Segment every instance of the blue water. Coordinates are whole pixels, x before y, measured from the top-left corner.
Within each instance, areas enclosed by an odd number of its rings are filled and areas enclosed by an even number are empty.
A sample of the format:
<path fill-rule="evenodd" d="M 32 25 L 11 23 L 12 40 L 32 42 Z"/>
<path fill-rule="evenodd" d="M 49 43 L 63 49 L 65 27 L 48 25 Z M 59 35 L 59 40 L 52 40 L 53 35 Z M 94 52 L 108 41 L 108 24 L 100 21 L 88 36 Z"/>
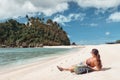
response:
<path fill-rule="evenodd" d="M 73 49 L 59 48 L 0 48 L 0 68 L 2 66 L 14 64 L 18 64 L 19 63 L 20 64 L 27 63 L 27 61 L 29 61 L 33 59 L 36 60 L 34 59 L 38 60 L 36 59 L 42 59 L 40 58 L 56 55 L 66 53 L 70 51 L 71 50 Z"/>

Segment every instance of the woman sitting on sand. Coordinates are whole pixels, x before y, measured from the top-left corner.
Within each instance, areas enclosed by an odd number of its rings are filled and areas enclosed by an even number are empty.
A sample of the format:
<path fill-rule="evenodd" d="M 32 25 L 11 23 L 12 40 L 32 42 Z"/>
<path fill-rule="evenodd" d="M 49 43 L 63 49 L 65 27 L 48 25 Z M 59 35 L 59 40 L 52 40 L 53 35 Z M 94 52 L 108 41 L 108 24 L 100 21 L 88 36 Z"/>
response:
<path fill-rule="evenodd" d="M 61 71 L 66 71 L 75 72 L 77 74 L 81 74 L 93 71 L 97 71 L 101 70 L 102 66 L 101 59 L 100 58 L 99 51 L 96 49 L 92 49 L 91 53 L 92 55 L 92 57 L 88 59 L 84 62 L 81 63 L 77 65 L 72 66 L 68 68 L 65 68 L 57 66 L 57 68 Z"/>

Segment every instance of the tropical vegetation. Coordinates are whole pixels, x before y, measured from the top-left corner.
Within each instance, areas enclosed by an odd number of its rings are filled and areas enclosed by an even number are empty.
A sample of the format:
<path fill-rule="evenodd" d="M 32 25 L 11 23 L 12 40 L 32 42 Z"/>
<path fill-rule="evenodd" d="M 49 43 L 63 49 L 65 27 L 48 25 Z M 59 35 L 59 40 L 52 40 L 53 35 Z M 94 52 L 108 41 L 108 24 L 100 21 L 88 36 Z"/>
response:
<path fill-rule="evenodd" d="M 12 19 L 10 19 L 5 22 L 0 23 L 0 47 L 40 47 L 46 45 L 51 46 L 56 45 L 54 46 L 63 45 L 70 45 L 70 41 L 67 35 L 67 34 L 60 25 L 56 22 L 54 22 L 50 19 L 46 20 L 46 23 L 44 19 L 45 18 L 33 17 L 28 17 L 26 14 L 27 23 L 25 24 L 26 23 L 21 23 L 16 20 Z"/>

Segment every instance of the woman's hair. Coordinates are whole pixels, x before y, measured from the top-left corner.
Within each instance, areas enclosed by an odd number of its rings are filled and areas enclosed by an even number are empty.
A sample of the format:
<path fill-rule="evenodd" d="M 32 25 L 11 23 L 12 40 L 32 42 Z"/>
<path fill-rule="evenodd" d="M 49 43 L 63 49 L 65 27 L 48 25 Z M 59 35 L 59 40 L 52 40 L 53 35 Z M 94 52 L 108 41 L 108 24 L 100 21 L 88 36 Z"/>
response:
<path fill-rule="evenodd" d="M 99 67 L 102 68 L 102 65 L 99 52 L 97 49 L 92 49 L 92 55 L 93 53 L 96 57 L 98 64 Z"/>

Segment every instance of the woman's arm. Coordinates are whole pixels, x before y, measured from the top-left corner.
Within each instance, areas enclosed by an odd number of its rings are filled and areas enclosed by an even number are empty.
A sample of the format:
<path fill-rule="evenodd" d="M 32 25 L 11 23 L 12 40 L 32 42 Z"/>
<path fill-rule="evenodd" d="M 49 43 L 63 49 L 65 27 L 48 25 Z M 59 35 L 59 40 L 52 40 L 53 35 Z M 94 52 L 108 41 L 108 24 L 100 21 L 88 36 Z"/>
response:
<path fill-rule="evenodd" d="M 89 67 L 95 71 L 99 71 L 101 69 L 98 67 Z"/>

